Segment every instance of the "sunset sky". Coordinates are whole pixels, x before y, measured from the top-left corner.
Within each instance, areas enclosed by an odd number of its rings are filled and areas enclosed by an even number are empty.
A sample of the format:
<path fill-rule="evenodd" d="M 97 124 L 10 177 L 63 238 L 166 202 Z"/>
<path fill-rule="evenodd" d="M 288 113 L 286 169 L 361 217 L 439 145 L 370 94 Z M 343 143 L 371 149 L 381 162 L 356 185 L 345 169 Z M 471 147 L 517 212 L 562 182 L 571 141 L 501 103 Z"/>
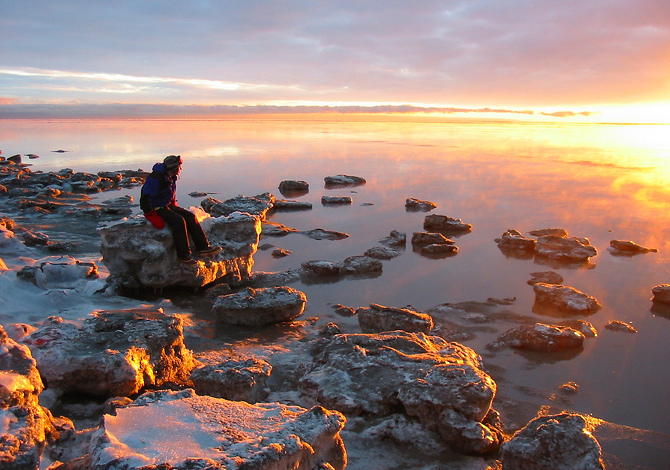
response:
<path fill-rule="evenodd" d="M 455 117 L 489 117 L 499 119 L 541 119 L 595 122 L 670 122 L 670 0 L 375 0 L 244 0 L 86 1 L 0 0 L 0 117 L 159 116 L 238 113 L 353 111 L 386 112 L 442 112 Z"/>

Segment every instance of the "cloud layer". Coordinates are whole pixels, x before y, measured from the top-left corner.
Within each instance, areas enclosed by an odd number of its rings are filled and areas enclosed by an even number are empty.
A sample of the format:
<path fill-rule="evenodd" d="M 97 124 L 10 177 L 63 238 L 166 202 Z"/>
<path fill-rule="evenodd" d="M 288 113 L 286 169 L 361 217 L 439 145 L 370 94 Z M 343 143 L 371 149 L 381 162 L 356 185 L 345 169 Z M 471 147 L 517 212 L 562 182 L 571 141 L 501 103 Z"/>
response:
<path fill-rule="evenodd" d="M 432 107 L 505 108 L 523 110 L 532 107 L 581 109 L 599 104 L 617 104 L 670 100 L 670 2 L 663 0 L 577 0 L 520 2 L 516 0 L 424 0 L 416 2 L 394 0 L 254 1 L 165 0 L 148 2 L 111 0 L 104 2 L 23 0 L 19 2 L 3 1 L 0 23 L 0 104 L 157 103 L 176 105 L 288 105 L 409 104 Z"/>

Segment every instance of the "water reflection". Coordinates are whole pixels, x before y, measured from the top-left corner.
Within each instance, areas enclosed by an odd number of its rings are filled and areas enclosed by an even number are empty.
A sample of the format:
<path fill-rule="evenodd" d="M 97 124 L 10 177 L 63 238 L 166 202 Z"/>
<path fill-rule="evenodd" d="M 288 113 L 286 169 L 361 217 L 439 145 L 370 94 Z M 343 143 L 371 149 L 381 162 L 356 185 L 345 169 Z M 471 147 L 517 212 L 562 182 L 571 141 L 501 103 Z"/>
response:
<path fill-rule="evenodd" d="M 183 206 L 200 204 L 189 192 L 217 193 L 217 200 L 276 191 L 281 180 L 306 180 L 311 190 L 291 196 L 313 205 L 313 210 L 271 214 L 272 221 L 303 231 L 321 228 L 351 235 L 344 240 L 315 240 L 294 232 L 270 241 L 293 254 L 275 259 L 269 250 L 256 253 L 254 271 L 277 271 L 298 268 L 303 261 L 317 259 L 338 262 L 374 247 L 393 230 L 409 234 L 422 231 L 425 213 L 406 211 L 404 202 L 410 197 L 437 203 L 434 213 L 459 218 L 473 225 L 473 231 L 457 240 L 458 253 L 445 259 L 430 259 L 408 249 L 384 263 L 381 275 L 326 282 L 295 282 L 309 297 L 305 317 L 314 316 L 319 324 L 335 321 L 346 332 L 357 332 L 357 317 L 341 317 L 330 306 L 338 304 L 354 308 L 374 303 L 400 307 L 412 305 L 422 312 L 445 303 L 481 302 L 489 298 L 516 298 L 499 316 L 487 316 L 486 323 L 474 323 L 479 316 L 441 317 L 446 331 L 451 325 L 464 326 L 461 340 L 479 352 L 498 335 L 522 322 L 542 321 L 533 311 L 534 293 L 527 281 L 539 264 L 557 270 L 566 284 L 597 298 L 604 308 L 587 319 L 600 331 L 610 319 L 631 322 L 640 333 L 624 336 L 609 332 L 586 340 L 584 352 L 549 362 L 513 353 L 486 354 L 486 364 L 505 372 L 500 393 L 515 394 L 513 386 L 552 389 L 571 380 L 580 384 L 580 394 L 574 399 L 576 410 L 627 425 L 670 433 L 670 423 L 657 417 L 670 414 L 666 396 L 660 392 L 670 371 L 666 358 L 670 352 L 668 309 L 650 302 L 652 286 L 669 282 L 670 262 L 670 126 L 629 126 L 570 124 L 463 122 L 423 123 L 248 121 L 204 122 L 29 122 L 5 121 L 0 128 L 0 145 L 5 155 L 35 153 L 41 157 L 30 162 L 34 171 L 67 168 L 89 172 L 148 167 L 168 154 L 178 153 L 186 158 L 178 195 Z M 588 266 L 572 266 L 500 251 L 494 240 L 509 228 L 525 232 L 548 227 L 562 227 L 572 236 L 587 237 L 599 251 Z M 613 238 L 659 249 L 659 253 L 632 257 L 611 256 L 606 250 Z M 324 189 L 324 177 L 342 174 L 362 176 L 368 183 L 352 188 Z M 346 207 L 325 207 L 320 202 L 323 195 L 353 196 L 354 204 Z M 211 340 L 245 335 L 218 327 L 204 328 Z M 262 341 L 281 341 L 287 330 L 265 331 Z M 209 321 L 207 312 L 198 312 L 198 319 Z M 127 192 L 138 201 L 139 189 Z M 654 387 L 639 387 L 639 383 L 656 383 Z M 541 396 L 534 405 L 548 405 Z M 62 148 L 68 153 L 51 153 Z"/>

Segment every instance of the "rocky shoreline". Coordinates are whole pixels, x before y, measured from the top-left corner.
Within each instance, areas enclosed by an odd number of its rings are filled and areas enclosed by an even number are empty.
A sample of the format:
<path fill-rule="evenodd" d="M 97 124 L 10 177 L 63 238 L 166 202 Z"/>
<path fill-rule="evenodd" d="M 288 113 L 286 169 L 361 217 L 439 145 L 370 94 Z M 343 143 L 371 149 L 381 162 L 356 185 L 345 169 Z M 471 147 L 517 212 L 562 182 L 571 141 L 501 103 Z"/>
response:
<path fill-rule="evenodd" d="M 396 231 L 362 254 L 341 261 L 309 260 L 296 269 L 279 273 L 251 272 L 261 236 L 279 236 L 298 231 L 266 220 L 271 210 L 309 210 L 309 206 L 267 194 L 221 201 L 208 197 L 201 202 L 203 223 L 211 242 L 224 248 L 221 254 L 186 270 L 176 264 L 169 230 L 157 230 L 132 214 L 133 200 L 119 198 L 93 205 L 86 194 L 141 184 L 144 173 L 128 171 L 82 174 L 70 170 L 37 174 L 16 163 L 0 167 L 0 201 L 4 212 L 19 215 L 20 220 L 45 219 L 46 224 L 73 221 L 100 226 L 101 252 L 109 275 L 95 292 L 113 296 L 131 290 L 167 289 L 177 286 L 198 288 L 193 296 L 208 303 L 218 323 L 247 328 L 279 328 L 292 330 L 295 338 L 269 357 L 241 357 L 239 350 L 204 355 L 189 351 L 182 318 L 157 309 L 94 310 L 82 323 L 52 316 L 33 325 L 6 323 L 0 331 L 0 417 L 8 424 L 0 428 L 0 460 L 7 469 L 42 468 L 50 461 L 49 470 L 133 468 L 268 468 L 343 469 L 347 464 L 347 449 L 342 436 L 352 432 L 365 442 L 388 441 L 436 458 L 450 448 L 464 468 L 581 468 L 605 468 L 596 430 L 609 424 L 571 412 L 543 412 L 521 428 L 505 422 L 506 410 L 493 409 L 497 387 L 477 352 L 459 343 L 478 325 L 495 322 L 501 307 L 515 299 L 491 299 L 476 315 L 460 304 L 442 304 L 426 311 L 373 304 L 358 308 L 339 306 L 356 316 L 362 333 L 344 334 L 334 322 L 317 329 L 313 319 L 300 320 L 307 297 L 286 283 L 382 275 L 384 263 L 407 247 L 407 235 Z M 542 354 L 578 351 L 598 334 L 594 326 L 583 319 L 601 308 L 596 298 L 566 285 L 554 270 L 533 274 L 534 312 L 557 319 L 556 323 L 539 323 L 531 316 L 518 316 L 519 326 L 505 332 L 486 347 L 490 353 L 510 347 Z M 11 217 L 0 213 L 0 254 L 14 256 L 27 246 L 49 255 L 17 272 L 15 282 L 28 282 L 46 291 L 99 278 L 97 265 L 68 256 L 77 250 L 70 241 L 52 241 L 47 233 L 25 229 Z M 597 252 L 584 237 L 570 237 L 563 229 L 542 229 L 525 235 L 511 229 L 494 241 L 505 255 L 521 259 L 540 257 L 548 264 L 588 265 Z M 445 215 L 428 214 L 422 231 L 411 234 L 411 249 L 429 258 L 457 256 L 458 249 L 450 234 L 468 234 L 474 227 Z M 56 413 L 74 396 L 97 396 L 98 423 L 79 430 L 71 418 Z M 137 423 L 145 420 L 159 430 L 162 419 L 172 419 L 172 427 L 148 444 Z M 622 256 L 655 251 L 633 242 L 612 240 L 611 253 Z M 326 185 L 363 185 L 364 178 L 341 175 L 324 178 Z M 406 210 L 428 212 L 436 208 L 432 202 L 407 198 Z M 284 181 L 279 184 L 281 194 L 309 191 L 302 181 Z M 655 303 L 669 304 L 670 285 L 659 285 L 652 288 Z M 318 229 L 301 232 L 310 237 L 347 238 L 346 234 Z M 181 446 L 189 432 L 198 434 L 198 441 L 183 454 L 167 448 Z M 632 326 L 614 320 L 605 327 L 634 333 Z M 578 389 L 578 384 L 564 384 L 566 394 Z M 341 200 L 322 200 L 323 204 L 350 204 Z M 197 432 L 187 426 L 198 418 Z M 7 275 L 8 268 L 0 258 L 0 269 Z"/>

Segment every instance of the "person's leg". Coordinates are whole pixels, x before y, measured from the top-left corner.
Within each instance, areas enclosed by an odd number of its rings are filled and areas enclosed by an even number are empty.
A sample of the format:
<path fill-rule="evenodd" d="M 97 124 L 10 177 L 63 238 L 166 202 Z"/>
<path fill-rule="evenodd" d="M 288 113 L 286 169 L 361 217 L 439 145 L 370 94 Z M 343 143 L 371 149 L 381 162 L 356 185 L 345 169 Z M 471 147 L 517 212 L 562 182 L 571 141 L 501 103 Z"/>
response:
<path fill-rule="evenodd" d="M 188 234 L 190 235 L 193 240 L 196 250 L 199 251 L 203 250 L 209 247 L 209 243 L 205 233 L 198 221 L 194 213 L 186 209 L 174 205 L 170 210 L 180 215 L 185 222 Z"/>
<path fill-rule="evenodd" d="M 157 212 L 171 230 L 178 258 L 185 259 L 189 258 L 191 254 L 188 237 L 187 228 L 187 223 L 180 213 L 171 209 L 161 208 L 156 210 Z"/>

